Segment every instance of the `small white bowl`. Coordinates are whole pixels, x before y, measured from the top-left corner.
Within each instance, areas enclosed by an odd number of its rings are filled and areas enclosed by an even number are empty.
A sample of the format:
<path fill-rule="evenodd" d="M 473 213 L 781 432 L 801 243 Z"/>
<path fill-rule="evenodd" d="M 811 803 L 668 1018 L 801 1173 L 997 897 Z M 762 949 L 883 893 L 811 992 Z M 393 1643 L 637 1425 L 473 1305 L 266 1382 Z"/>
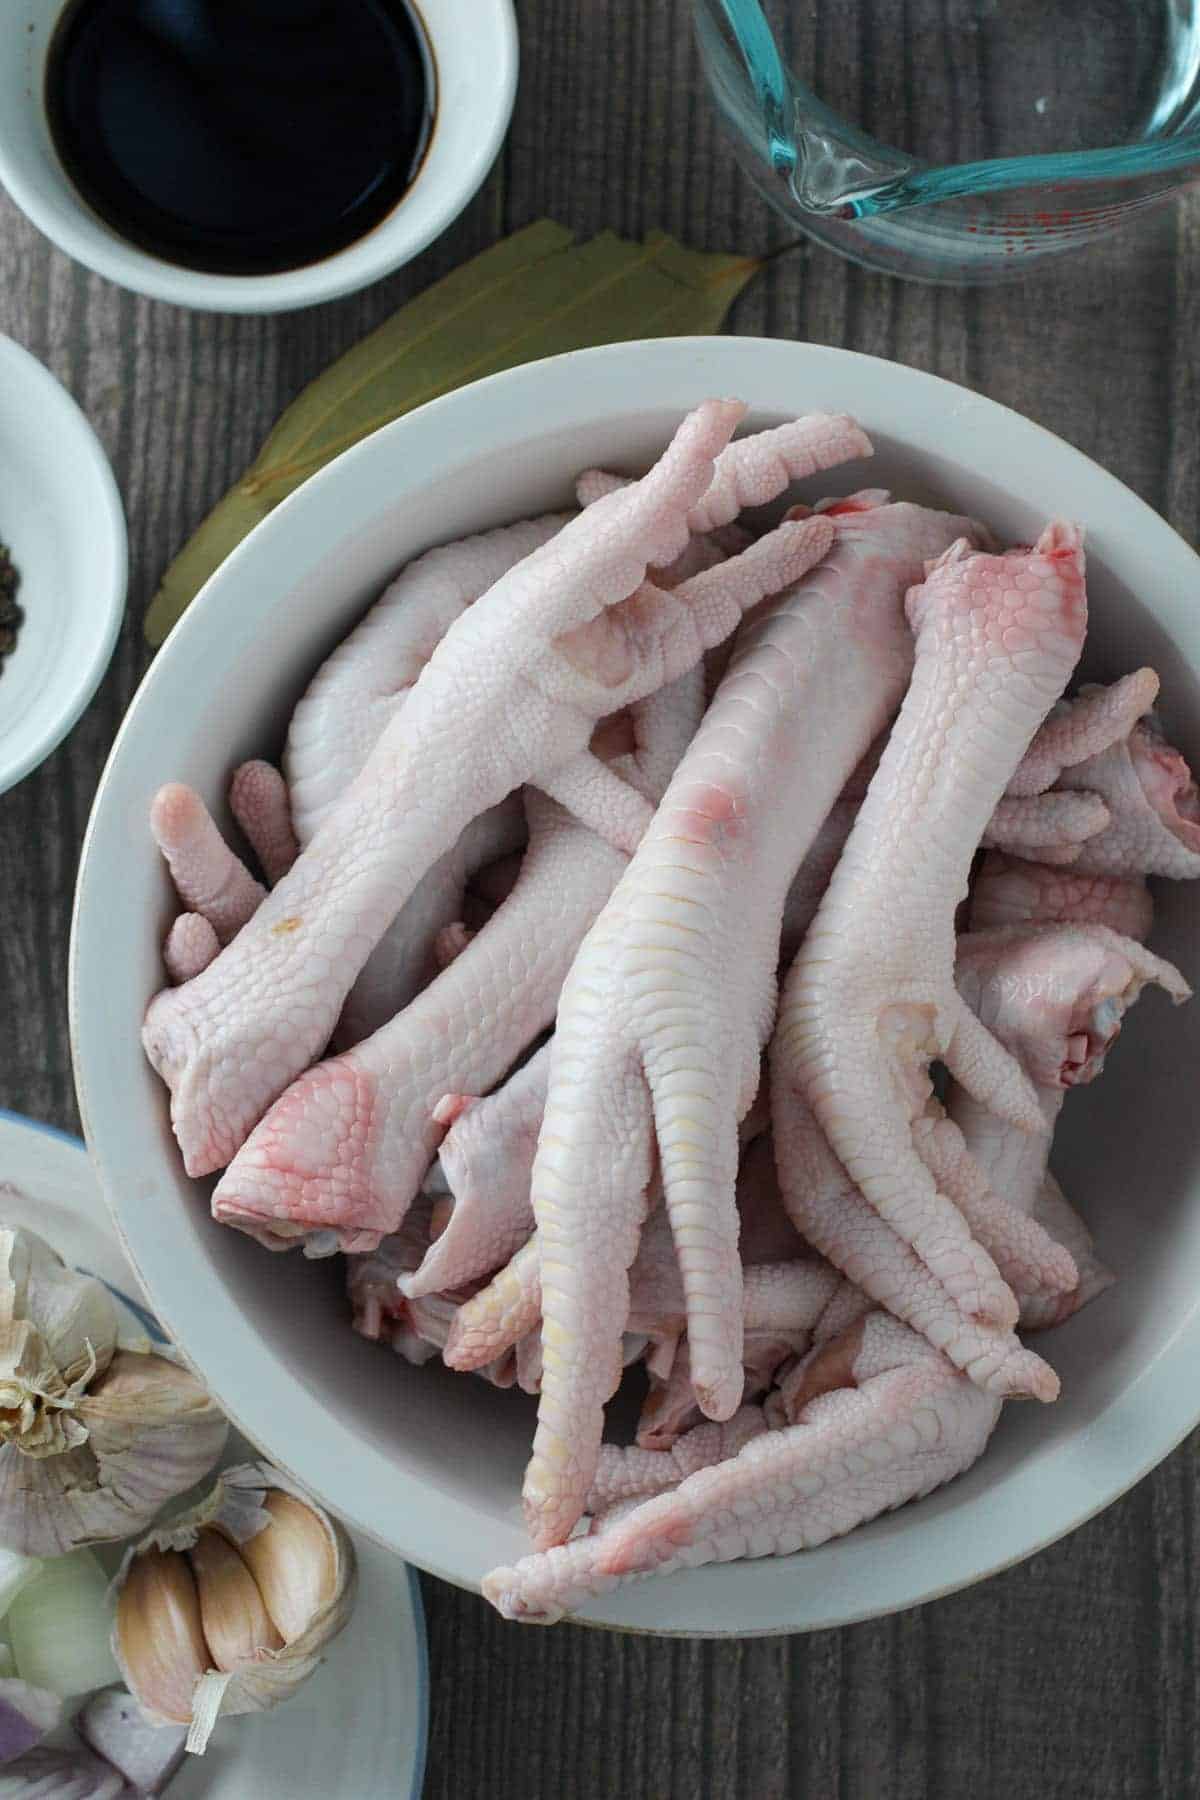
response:
<path fill-rule="evenodd" d="M 749 337 L 631 343 L 568 355 L 494 377 L 433 403 L 364 441 L 287 499 L 222 566 L 162 648 L 125 721 L 95 800 L 78 885 L 69 983 L 75 1072 L 88 1139 L 116 1223 L 157 1313 L 244 1432 L 357 1527 L 449 1580 L 475 1588 L 487 1568 L 525 1553 L 518 1494 L 533 1422 L 530 1402 L 432 1364 L 417 1371 L 351 1333 L 339 1266 L 272 1254 L 209 1218 L 209 1183 L 185 1178 L 168 1124 L 166 1091 L 143 1059 L 138 1035 L 145 1004 L 163 982 L 159 946 L 175 907 L 146 823 L 153 790 L 170 777 L 190 782 L 219 808 L 231 769 L 245 756 L 277 753 L 285 722 L 309 675 L 401 563 L 432 544 L 571 501 L 573 474 L 585 466 L 646 467 L 689 406 L 708 394 L 743 396 L 754 428 L 804 409 L 848 409 L 876 441 L 876 458 L 804 487 L 806 499 L 871 483 L 981 517 L 1010 541 L 1026 540 L 1055 511 L 1087 528 L 1092 624 L 1084 674 L 1106 680 L 1148 661 L 1162 674 L 1164 724 L 1196 767 L 1200 757 L 1200 559 L 1141 500 L 1076 450 L 1001 406 L 921 372 L 843 351 Z M 630 1629 L 727 1635 L 823 1628 L 911 1605 L 974 1581 L 1042 1548 L 1114 1499 L 1170 1451 L 1200 1415 L 1200 1139 L 1195 1126 L 1195 1071 L 1200 1064 L 1200 1000 L 1174 1011 L 1153 993 L 1133 1013 L 1102 1082 L 1071 1096 L 1056 1146 L 1056 1171 L 1093 1226 L 1118 1285 L 1041 1344 L 1064 1381 L 1056 1406 L 1009 1405 L 982 1460 L 962 1480 L 841 1540 L 787 1559 L 731 1563 L 631 1586 L 583 1609 L 584 1619 Z M 1161 884 L 1153 944 L 1196 981 L 1200 884 Z"/>
<path fill-rule="evenodd" d="M 111 657 L 124 611 L 127 575 L 126 528 L 119 494 L 107 458 L 90 424 L 72 398 L 34 357 L 8 338 L 0 337 L 0 541 L 8 547 L 21 580 L 16 596 L 25 613 L 15 648 L 0 670 L 0 793 L 34 769 L 66 735 L 96 690 Z"/>
<path fill-rule="evenodd" d="M 514 105 L 518 63 L 517 30 L 510 0 L 414 0 L 435 65 L 436 111 L 429 147 L 413 184 L 381 222 L 342 251 L 297 269 L 261 276 L 210 274 L 171 263 L 130 244 L 91 210 L 62 170 L 48 127 L 43 99 L 46 54 L 65 0 L 20 0 L 0 36 L 0 183 L 35 225 L 69 255 L 112 281 L 155 298 L 196 309 L 242 313 L 274 312 L 316 304 L 361 289 L 411 260 L 453 221 L 482 184 L 502 142 Z"/>

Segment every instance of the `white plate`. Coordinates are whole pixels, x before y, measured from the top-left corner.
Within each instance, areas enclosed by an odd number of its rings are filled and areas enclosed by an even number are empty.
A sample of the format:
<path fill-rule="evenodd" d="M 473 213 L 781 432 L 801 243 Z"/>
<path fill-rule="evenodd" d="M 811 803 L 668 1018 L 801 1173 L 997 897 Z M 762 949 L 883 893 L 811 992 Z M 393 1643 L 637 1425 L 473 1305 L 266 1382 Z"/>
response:
<path fill-rule="evenodd" d="M 418 1800 L 423 1780 L 428 1720 L 428 1667 L 423 1613 L 417 1577 L 409 1565 L 355 1534 L 360 1573 L 359 1597 L 351 1623 L 330 1648 L 325 1664 L 290 1702 L 270 1714 L 220 1721 L 205 1757 L 189 1757 L 169 1787 L 170 1800 L 389 1800 Z M 71 1264 L 103 1279 L 151 1335 L 161 1335 L 152 1317 L 137 1301 L 137 1283 L 112 1232 L 109 1216 L 82 1143 L 56 1130 L 0 1109 L 0 1215 L 37 1231 Z M 253 1456 L 251 1447 L 234 1434 L 222 1466 Z M 17 1188 L 26 1199 L 19 1202 L 5 1187 Z"/>

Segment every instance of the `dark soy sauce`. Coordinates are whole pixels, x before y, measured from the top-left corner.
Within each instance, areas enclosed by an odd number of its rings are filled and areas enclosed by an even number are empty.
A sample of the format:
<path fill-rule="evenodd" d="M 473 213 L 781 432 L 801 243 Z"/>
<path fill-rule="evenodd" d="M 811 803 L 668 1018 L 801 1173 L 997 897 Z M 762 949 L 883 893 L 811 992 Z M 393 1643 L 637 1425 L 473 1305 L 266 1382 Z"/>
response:
<path fill-rule="evenodd" d="M 434 106 L 432 65 L 422 31 L 406 0 L 71 0 L 58 25 L 47 63 L 46 107 L 54 142 L 66 172 L 89 205 L 120 235 L 166 260 L 209 272 L 259 274 L 291 270 L 345 248 L 381 221 L 411 185 L 428 143 Z"/>

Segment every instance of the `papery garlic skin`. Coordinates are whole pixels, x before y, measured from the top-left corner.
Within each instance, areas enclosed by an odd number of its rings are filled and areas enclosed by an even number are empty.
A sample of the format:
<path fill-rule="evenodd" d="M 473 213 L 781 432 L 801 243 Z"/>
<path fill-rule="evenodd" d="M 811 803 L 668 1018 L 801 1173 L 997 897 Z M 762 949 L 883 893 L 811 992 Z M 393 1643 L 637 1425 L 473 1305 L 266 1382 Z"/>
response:
<path fill-rule="evenodd" d="M 209 1498 L 179 1518 L 154 1528 L 126 1557 L 116 1583 L 122 1595 L 141 1558 L 151 1552 L 192 1551 L 205 1528 L 214 1527 L 228 1539 L 252 1574 L 258 1570 L 257 1587 L 271 1590 L 276 1608 L 296 1634 L 277 1648 L 259 1647 L 254 1655 L 224 1670 L 212 1665 L 194 1686 L 188 1750 L 203 1752 L 218 1716 L 265 1711 L 289 1697 L 320 1664 L 325 1648 L 349 1621 L 355 1600 L 357 1576 L 353 1546 L 343 1527 L 300 1491 L 285 1475 L 266 1464 L 249 1464 L 223 1472 Z M 116 1636 L 113 1647 L 130 1689 L 145 1706 L 136 1668 L 128 1665 Z M 282 1580 L 289 1570 L 293 1574 L 292 1606 L 282 1602 Z M 302 1615 L 293 1607 L 297 1595 L 307 1596 Z M 296 1572 L 296 1557 L 306 1557 L 302 1579 Z M 292 1509 L 297 1505 L 307 1510 L 303 1519 Z M 292 1504 L 280 1505 L 280 1494 Z"/>
<path fill-rule="evenodd" d="M 26 1555 L 55 1556 L 82 1545 L 118 1540 L 143 1530 L 165 1503 L 199 1482 L 218 1460 L 227 1439 L 228 1425 L 219 1409 L 188 1369 L 164 1355 L 119 1349 L 109 1355 L 105 1371 L 75 1403 L 71 1417 L 83 1429 L 86 1441 L 55 1456 L 26 1456 L 14 1443 L 0 1444 L 0 1541 Z"/>
<path fill-rule="evenodd" d="M 77 1416 L 77 1403 L 87 1386 L 108 1367 L 118 1341 L 118 1317 L 111 1295 L 99 1280 L 71 1271 L 49 1245 L 27 1229 L 0 1228 L 0 1443 L 15 1446 L 29 1456 L 46 1457 L 60 1454 L 86 1440 L 86 1428 Z"/>

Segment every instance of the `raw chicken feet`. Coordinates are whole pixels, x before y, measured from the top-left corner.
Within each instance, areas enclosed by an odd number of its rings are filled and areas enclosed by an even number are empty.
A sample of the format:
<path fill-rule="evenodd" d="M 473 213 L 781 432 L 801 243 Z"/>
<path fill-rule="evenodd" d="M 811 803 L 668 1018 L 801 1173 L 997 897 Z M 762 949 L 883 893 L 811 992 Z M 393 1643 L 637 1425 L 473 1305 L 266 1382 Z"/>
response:
<path fill-rule="evenodd" d="M 508 573 L 451 625 L 355 781 L 292 868 L 240 934 L 200 976 L 152 1002 L 143 1032 L 147 1055 L 171 1089 L 173 1123 L 189 1173 L 203 1174 L 228 1163 L 266 1108 L 325 1046 L 358 970 L 420 878 L 475 817 L 526 781 L 548 776 L 585 752 L 595 721 L 680 677 L 733 629 L 744 610 L 799 576 L 823 544 L 812 523 L 785 525 L 743 554 L 669 593 L 645 581 L 647 567 L 670 562 L 687 544 L 688 514 L 711 484 L 714 461 L 742 413 L 736 402 L 709 402 L 688 417 L 654 471 L 633 486 L 598 502 Z"/>
<path fill-rule="evenodd" d="M 720 1420 L 735 1411 L 743 1391 L 741 1267 L 737 1249 L 737 1127 L 758 1090 L 760 1054 L 772 1025 L 783 904 L 792 879 L 841 790 L 903 694 L 913 648 L 900 605 L 904 588 L 970 521 L 873 498 L 844 516 L 814 515 L 805 522 L 835 545 L 826 562 L 742 632 L 727 673 L 628 870 L 580 951 L 561 996 L 547 1103 L 531 1188 L 541 1245 L 544 1365 L 538 1426 L 523 1495 L 531 1532 L 539 1547 L 566 1538 L 580 1512 L 601 1440 L 604 1406 L 621 1376 L 618 1348 L 629 1305 L 627 1270 L 635 1257 L 656 1152 L 684 1282 L 692 1381 L 703 1412 Z M 799 729 L 806 731 L 806 755 L 794 754 Z"/>

